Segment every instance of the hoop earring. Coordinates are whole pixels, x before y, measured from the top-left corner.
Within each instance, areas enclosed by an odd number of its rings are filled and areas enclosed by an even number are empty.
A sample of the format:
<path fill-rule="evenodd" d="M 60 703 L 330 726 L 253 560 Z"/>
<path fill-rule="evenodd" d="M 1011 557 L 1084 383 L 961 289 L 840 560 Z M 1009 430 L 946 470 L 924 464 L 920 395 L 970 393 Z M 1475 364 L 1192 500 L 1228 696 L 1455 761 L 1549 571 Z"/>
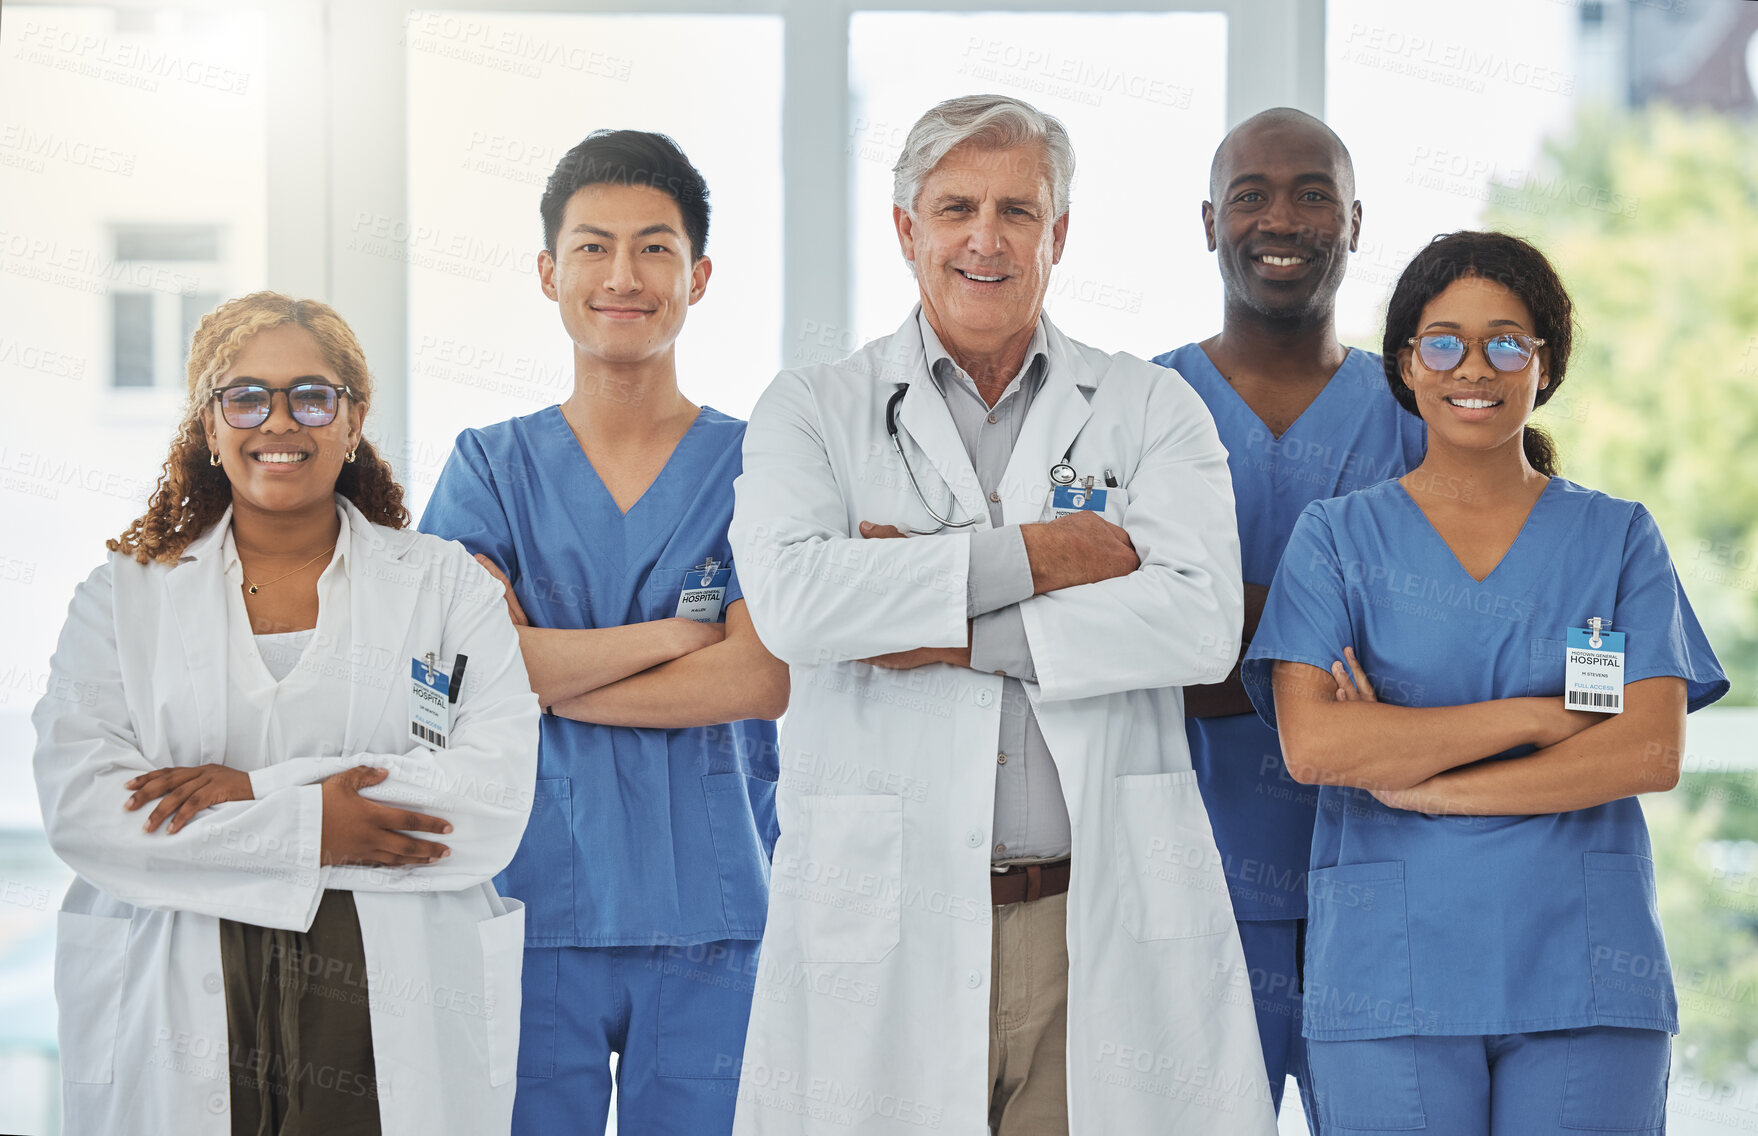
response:
<path fill-rule="evenodd" d="M 215 467 L 219 467 L 222 463 L 221 459 L 217 453 L 210 452 L 209 461 L 210 466 Z"/>
<path fill-rule="evenodd" d="M 351 449 L 344 454 L 344 461 L 348 463 L 352 463 L 356 461 L 356 449 Z"/>

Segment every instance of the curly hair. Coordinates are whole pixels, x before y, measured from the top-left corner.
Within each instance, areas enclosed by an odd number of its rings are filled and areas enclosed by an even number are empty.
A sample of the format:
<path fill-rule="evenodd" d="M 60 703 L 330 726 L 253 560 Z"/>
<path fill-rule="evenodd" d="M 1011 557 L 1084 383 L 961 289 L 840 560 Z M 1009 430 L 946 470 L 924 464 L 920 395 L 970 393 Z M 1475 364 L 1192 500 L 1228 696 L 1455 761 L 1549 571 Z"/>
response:
<path fill-rule="evenodd" d="M 245 342 L 260 332 L 289 323 L 302 327 L 315 338 L 326 360 L 347 387 L 363 420 L 371 404 L 372 382 L 363 351 L 353 331 L 334 309 L 320 301 L 296 299 L 273 291 L 261 291 L 224 302 L 202 318 L 192 338 L 188 367 L 189 393 L 184 415 L 145 514 L 135 520 L 120 537 L 106 541 L 109 551 L 129 554 L 139 563 L 175 561 L 190 544 L 219 520 L 231 502 L 231 485 L 225 470 L 212 464 L 201 414 Z M 404 529 L 411 521 L 391 467 L 362 435 L 355 462 L 344 465 L 334 490 L 351 499 L 370 522 Z"/>

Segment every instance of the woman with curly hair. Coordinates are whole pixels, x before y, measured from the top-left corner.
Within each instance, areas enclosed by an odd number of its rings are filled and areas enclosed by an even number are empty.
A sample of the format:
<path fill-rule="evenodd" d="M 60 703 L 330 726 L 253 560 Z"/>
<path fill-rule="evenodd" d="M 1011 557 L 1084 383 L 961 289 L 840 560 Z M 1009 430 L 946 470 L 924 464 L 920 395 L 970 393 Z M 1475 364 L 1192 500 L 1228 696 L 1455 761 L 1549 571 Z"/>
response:
<path fill-rule="evenodd" d="M 356 336 L 328 305 L 259 291 L 205 315 L 192 339 L 186 414 L 146 513 L 108 546 L 112 555 L 76 590 L 35 718 L 35 772 L 50 845 L 78 873 L 59 914 L 56 971 L 66 1128 L 83 1133 L 166 1132 L 261 1136 L 506 1132 L 510 1122 L 518 1026 L 523 909 L 488 883 L 513 857 L 531 805 L 539 714 L 498 584 L 457 545 L 412 531 L 391 469 L 362 435 L 373 386 Z"/>
<path fill-rule="evenodd" d="M 1302 1020 L 1319 1119 L 1327 1136 L 1395 1130 L 1442 1136 L 1562 1136 L 1574 1132 L 1662 1133 L 1677 1005 L 1656 905 L 1654 866 L 1639 796 L 1676 785 L 1687 714 L 1724 696 L 1729 684 L 1692 610 L 1654 518 L 1642 507 L 1560 478 L 1554 446 L 1528 419 L 1564 382 L 1573 339 L 1572 302 L 1542 252 L 1510 234 L 1461 231 L 1435 239 L 1405 269 L 1390 299 L 1382 352 L 1387 383 L 1400 405 L 1427 425 L 1425 458 L 1403 477 L 1308 506 L 1293 530 L 1241 673 L 1262 715 L 1280 729 L 1283 754 L 1294 779 L 1322 786 L 1310 861 Z"/>

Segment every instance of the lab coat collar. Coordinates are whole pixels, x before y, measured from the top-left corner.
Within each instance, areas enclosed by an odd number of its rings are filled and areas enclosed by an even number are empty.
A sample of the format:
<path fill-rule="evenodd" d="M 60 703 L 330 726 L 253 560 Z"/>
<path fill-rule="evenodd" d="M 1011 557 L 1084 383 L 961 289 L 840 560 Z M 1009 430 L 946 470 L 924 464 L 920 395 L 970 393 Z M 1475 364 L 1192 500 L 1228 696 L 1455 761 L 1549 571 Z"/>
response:
<path fill-rule="evenodd" d="M 1042 383 L 1024 422 L 1002 481 L 1003 524 L 1038 522 L 1048 491 L 1048 468 L 1060 460 L 1091 415 L 1089 399 L 1101 376 L 1043 312 L 1028 350 L 1028 359 L 1041 350 L 1047 358 Z M 979 527 L 990 527 L 978 477 L 937 384 L 929 376 L 933 353 L 947 354 L 925 319 L 918 302 L 897 332 L 881 345 L 871 367 L 882 382 L 907 383 L 909 388 L 899 408 L 899 426 L 920 446 L 967 516 L 979 517 Z"/>
<path fill-rule="evenodd" d="M 372 524 L 348 496 L 338 493 L 333 496 L 342 522 L 335 557 L 356 560 L 366 557 L 400 560 L 415 541 L 418 533 L 413 529 L 396 530 Z M 233 513 L 233 506 L 229 505 L 219 519 L 187 546 L 172 569 L 213 556 L 221 557 L 220 569 L 222 573 L 229 570 L 235 555 L 227 538 Z"/>
<path fill-rule="evenodd" d="M 349 557 L 351 637 L 358 670 L 351 688 L 344 742 L 345 752 L 359 752 L 375 727 L 385 703 L 399 687 L 376 673 L 366 673 L 382 650 L 402 652 L 428 565 L 408 555 L 420 536 L 414 529 L 396 530 L 372 524 L 346 496 L 336 495 L 347 540 L 338 539 L 338 555 Z M 199 723 L 200 751 L 204 762 L 224 762 L 226 728 L 227 666 L 226 546 L 232 511 L 229 506 L 218 522 L 191 543 L 165 577 L 166 595 L 180 633 Z"/>

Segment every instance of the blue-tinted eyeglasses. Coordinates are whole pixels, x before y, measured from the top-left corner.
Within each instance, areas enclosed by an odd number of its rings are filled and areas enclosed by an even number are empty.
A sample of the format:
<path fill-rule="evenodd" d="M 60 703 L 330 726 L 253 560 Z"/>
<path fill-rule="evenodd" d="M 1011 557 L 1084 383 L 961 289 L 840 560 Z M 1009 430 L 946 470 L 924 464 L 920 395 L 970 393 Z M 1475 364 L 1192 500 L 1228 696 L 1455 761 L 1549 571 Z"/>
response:
<path fill-rule="evenodd" d="M 1432 371 L 1449 372 L 1463 363 L 1471 345 L 1482 344 L 1491 367 L 1500 372 L 1519 372 L 1527 366 L 1537 348 L 1546 344 L 1544 339 L 1516 333 L 1507 333 L 1485 337 L 1468 337 L 1444 333 L 1411 337 L 1406 343 L 1415 347 L 1422 363 Z"/>

